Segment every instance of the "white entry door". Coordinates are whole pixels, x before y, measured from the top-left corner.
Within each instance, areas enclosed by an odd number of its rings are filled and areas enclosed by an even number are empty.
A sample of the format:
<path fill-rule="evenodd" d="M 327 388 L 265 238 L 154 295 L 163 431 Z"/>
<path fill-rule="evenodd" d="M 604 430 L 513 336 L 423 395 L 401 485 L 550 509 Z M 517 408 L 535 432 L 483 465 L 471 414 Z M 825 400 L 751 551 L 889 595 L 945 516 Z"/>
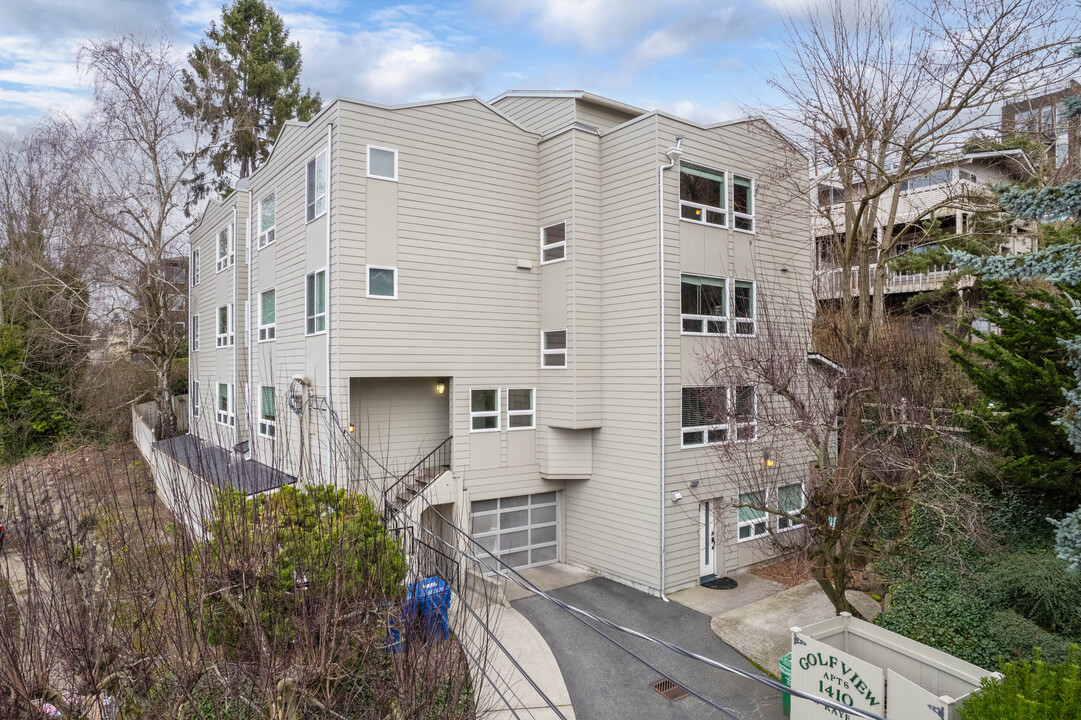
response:
<path fill-rule="evenodd" d="M 707 500 L 700 503 L 700 577 L 709 577 L 716 575 L 716 531 L 714 513 L 714 501 Z"/>

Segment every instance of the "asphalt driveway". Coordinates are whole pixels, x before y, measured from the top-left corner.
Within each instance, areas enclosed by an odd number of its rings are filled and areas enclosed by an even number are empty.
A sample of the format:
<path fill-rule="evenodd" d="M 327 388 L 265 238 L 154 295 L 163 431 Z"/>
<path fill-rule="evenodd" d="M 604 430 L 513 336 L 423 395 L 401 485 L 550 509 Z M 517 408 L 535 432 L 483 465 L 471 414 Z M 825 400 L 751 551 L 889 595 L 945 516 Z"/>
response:
<path fill-rule="evenodd" d="M 549 645 L 561 669 L 578 720 L 618 720 L 622 719 L 669 720 L 711 720 L 727 716 L 693 696 L 670 702 L 649 686 L 661 676 L 586 626 L 574 616 L 542 598 L 533 596 L 515 601 L 511 604 L 534 625 Z M 549 592 L 554 597 L 633 629 L 639 630 L 672 642 L 703 656 L 756 673 L 760 672 L 711 632 L 709 616 L 673 602 L 669 603 L 601 577 Z M 634 652 L 685 687 L 689 687 L 741 719 L 783 720 L 781 695 L 768 687 L 677 655 L 663 647 L 600 626 L 600 630 Z"/>

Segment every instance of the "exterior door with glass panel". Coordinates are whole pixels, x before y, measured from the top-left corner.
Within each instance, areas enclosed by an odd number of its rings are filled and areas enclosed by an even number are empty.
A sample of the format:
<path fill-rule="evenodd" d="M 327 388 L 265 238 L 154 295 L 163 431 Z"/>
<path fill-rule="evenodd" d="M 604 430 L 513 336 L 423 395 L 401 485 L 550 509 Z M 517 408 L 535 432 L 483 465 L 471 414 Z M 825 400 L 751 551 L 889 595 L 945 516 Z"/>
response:
<path fill-rule="evenodd" d="M 557 560 L 557 492 L 549 492 L 473 502 L 471 506 L 473 538 L 488 552 L 514 568 L 532 567 L 552 563 Z"/>
<path fill-rule="evenodd" d="M 700 576 L 704 578 L 716 575 L 716 527 L 714 515 L 715 510 L 714 501 L 707 500 L 700 503 L 700 518 L 699 522 L 700 532 Z"/>

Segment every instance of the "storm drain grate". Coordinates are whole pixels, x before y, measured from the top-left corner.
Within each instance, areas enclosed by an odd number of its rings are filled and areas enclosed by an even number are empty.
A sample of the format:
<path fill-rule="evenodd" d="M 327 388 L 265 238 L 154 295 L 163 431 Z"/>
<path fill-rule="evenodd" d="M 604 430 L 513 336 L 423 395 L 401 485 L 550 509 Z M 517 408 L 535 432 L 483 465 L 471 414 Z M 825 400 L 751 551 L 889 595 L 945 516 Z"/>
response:
<path fill-rule="evenodd" d="M 660 679 L 649 686 L 669 701 L 677 701 L 685 698 L 689 696 L 688 692 L 676 683 L 668 679 Z"/>

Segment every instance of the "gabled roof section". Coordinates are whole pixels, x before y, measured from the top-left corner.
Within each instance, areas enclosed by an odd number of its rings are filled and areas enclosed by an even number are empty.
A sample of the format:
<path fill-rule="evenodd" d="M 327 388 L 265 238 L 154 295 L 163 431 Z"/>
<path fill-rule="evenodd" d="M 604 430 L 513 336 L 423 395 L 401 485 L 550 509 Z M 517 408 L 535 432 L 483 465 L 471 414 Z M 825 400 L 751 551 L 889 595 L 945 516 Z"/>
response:
<path fill-rule="evenodd" d="M 760 122 L 768 126 L 781 139 L 804 158 L 808 158 L 807 153 L 794 142 L 770 120 L 763 116 L 749 116 L 708 124 L 701 123 L 684 118 L 662 110 L 652 110 L 622 124 L 601 132 L 602 136 L 619 131 L 624 128 L 652 117 L 661 117 L 678 122 L 703 130 L 712 130 L 736 125 Z"/>
<path fill-rule="evenodd" d="M 1021 171 L 1033 176 L 1037 173 L 1026 152 L 1020 148 L 1012 148 L 1010 149 L 996 150 L 972 153 L 967 153 L 961 157 L 961 161 L 990 160 L 1004 160 L 1017 166 Z"/>
<path fill-rule="evenodd" d="M 189 238 L 199 230 L 212 209 L 216 210 L 224 207 L 228 205 L 237 197 L 236 192 L 249 192 L 249 181 L 246 177 L 238 180 L 232 192 L 227 197 L 220 199 L 209 197 L 207 203 L 203 208 L 196 223 L 188 230 L 188 234 Z"/>
<path fill-rule="evenodd" d="M 505 92 L 491 100 L 489 104 L 493 105 L 503 99 L 513 97 L 536 98 L 565 98 L 585 101 L 590 103 L 620 111 L 628 114 L 637 115 L 646 114 L 646 110 L 582 90 L 514 90 Z"/>

